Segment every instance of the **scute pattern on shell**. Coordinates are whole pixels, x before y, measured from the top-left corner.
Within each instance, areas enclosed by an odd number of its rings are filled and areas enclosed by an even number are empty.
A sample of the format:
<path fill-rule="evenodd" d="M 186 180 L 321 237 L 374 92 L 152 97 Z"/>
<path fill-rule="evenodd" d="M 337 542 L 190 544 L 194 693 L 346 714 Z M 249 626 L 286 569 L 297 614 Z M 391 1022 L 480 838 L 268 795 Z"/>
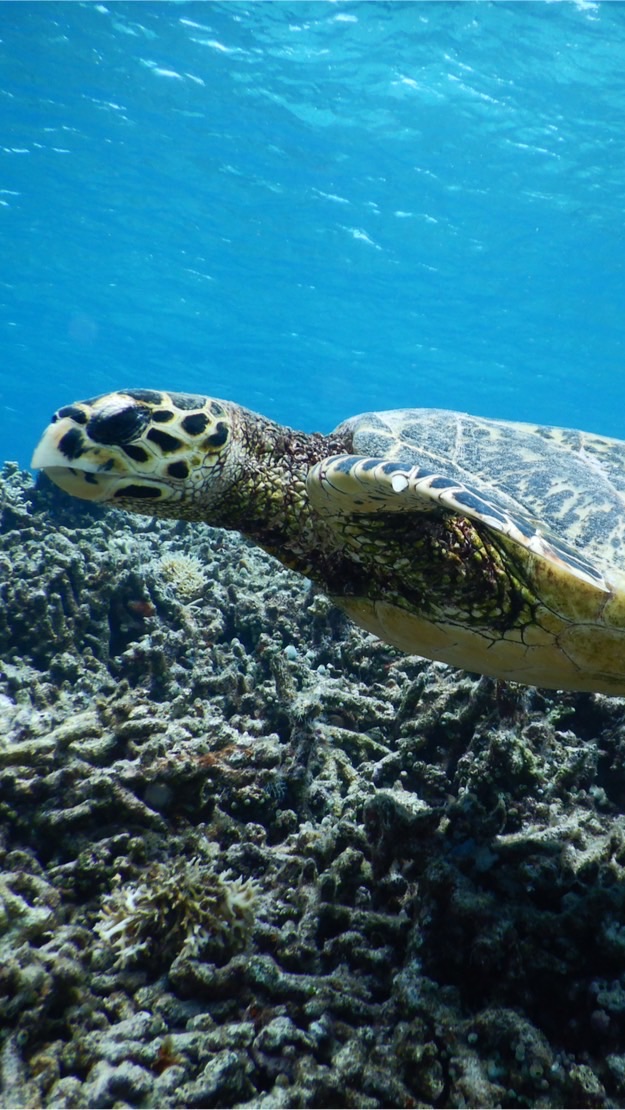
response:
<path fill-rule="evenodd" d="M 498 505 L 516 512 L 520 507 L 576 547 L 582 548 L 602 566 L 614 561 L 625 544 L 625 446 L 621 441 L 575 430 L 488 420 L 445 410 L 409 409 L 363 414 L 349 420 L 339 427 L 353 431 L 355 453 L 401 461 L 407 465 L 421 465 L 474 487 L 485 499 L 495 498 Z"/>

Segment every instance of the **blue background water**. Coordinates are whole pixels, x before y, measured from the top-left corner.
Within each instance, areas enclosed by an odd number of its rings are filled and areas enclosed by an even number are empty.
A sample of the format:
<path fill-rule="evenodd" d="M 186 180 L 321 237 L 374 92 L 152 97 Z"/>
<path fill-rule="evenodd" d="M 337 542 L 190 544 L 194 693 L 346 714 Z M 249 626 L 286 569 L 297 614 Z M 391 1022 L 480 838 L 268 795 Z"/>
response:
<path fill-rule="evenodd" d="M 327 430 L 355 411 L 405 405 L 454 407 L 488 415 L 582 426 L 625 437 L 624 261 L 625 7 L 620 3 L 236 2 L 222 3 L 0 3 L 0 404 L 3 456 L 28 464 L 33 443 L 57 405 L 120 386 L 172 387 L 232 398 L 293 425 Z"/>

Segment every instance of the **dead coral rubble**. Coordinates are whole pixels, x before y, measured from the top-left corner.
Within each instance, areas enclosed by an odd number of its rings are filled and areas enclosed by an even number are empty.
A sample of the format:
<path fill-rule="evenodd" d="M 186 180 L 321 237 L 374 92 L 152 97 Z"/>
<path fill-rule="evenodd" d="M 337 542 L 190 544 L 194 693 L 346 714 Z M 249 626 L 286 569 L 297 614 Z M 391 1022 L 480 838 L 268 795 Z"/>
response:
<path fill-rule="evenodd" d="M 199 526 L 143 520 L 86 508 L 7 466 L 0 486 L 0 1033 L 1 1105 L 46 1107 L 619 1106 L 625 1101 L 625 722 L 623 701 L 585 695 L 555 695 L 503 686 L 399 655 L 351 626 L 318 592 L 233 536 Z"/>

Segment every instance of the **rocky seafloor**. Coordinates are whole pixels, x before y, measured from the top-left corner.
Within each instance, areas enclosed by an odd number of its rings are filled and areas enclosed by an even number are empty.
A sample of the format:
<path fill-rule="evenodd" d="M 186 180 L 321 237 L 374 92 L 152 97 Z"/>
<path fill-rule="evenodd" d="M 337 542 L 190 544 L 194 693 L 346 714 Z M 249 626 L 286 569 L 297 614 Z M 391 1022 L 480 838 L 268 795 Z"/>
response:
<path fill-rule="evenodd" d="M 352 626 L 317 590 L 235 536 L 200 525 L 161 522 L 83 506 L 7 464 L 0 485 L 0 1106 L 9 1107 L 616 1107 L 625 1105 L 625 702 L 621 699 L 523 689 L 401 655 Z"/>

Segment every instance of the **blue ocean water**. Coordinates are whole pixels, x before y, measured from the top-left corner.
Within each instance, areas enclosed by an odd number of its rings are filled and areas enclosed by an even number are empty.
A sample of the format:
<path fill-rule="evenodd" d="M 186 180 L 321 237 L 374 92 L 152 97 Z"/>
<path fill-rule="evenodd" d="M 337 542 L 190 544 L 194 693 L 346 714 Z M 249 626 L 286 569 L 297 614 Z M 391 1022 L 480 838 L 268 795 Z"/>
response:
<path fill-rule="evenodd" d="M 122 386 L 169 387 L 233 399 L 295 426 L 326 431 L 354 411 L 407 405 L 452 407 L 486 415 L 578 426 L 625 437 L 624 244 L 625 162 L 625 6 L 621 3 L 385 2 L 349 0 L 107 3 L 5 3 L 0 5 L 0 409 L 1 457 L 28 464 L 33 445 L 56 406 Z"/>

